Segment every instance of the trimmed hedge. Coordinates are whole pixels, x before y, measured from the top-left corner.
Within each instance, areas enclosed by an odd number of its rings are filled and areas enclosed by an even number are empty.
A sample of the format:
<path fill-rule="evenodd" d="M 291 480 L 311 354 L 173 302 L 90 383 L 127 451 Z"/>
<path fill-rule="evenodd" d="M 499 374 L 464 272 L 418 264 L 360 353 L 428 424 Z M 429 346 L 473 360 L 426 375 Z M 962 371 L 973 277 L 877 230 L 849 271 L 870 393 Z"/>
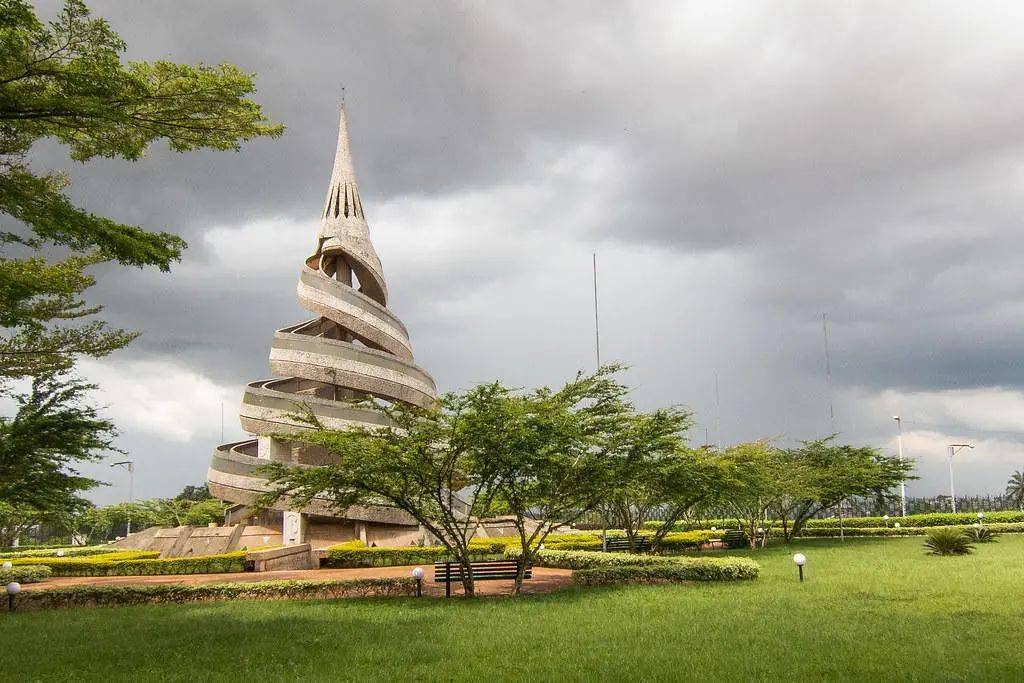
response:
<path fill-rule="evenodd" d="M 844 527 L 844 535 L 854 537 L 886 537 L 917 536 L 925 535 L 929 529 L 944 528 L 953 528 L 964 530 L 966 525 L 950 525 L 946 527 L 927 526 L 895 528 L 891 526 L 887 528 L 869 527 L 865 528 L 855 527 Z M 985 528 L 993 532 L 1008 533 L 1024 533 L 1024 523 L 988 523 L 986 518 Z M 838 537 L 840 532 L 838 528 L 805 528 L 799 537 L 803 538 L 826 537 Z"/>
<path fill-rule="evenodd" d="M 196 556 L 160 559 L 157 552 L 147 551 L 133 551 L 107 555 L 95 558 L 53 558 L 33 559 L 31 563 L 47 566 L 52 570 L 54 576 L 107 576 L 140 575 L 196 574 L 242 572 L 246 570 L 246 551 L 240 551 L 216 555 Z M 14 560 L 15 565 L 28 560 Z"/>
<path fill-rule="evenodd" d="M 757 578 L 759 571 L 759 565 L 745 558 L 688 558 L 680 561 L 660 563 L 642 566 L 626 566 L 604 567 L 576 570 L 573 574 L 573 580 L 577 585 L 586 586 L 612 585 L 625 583 L 638 584 L 655 584 L 698 581 L 726 581 L 749 580 Z"/>
<path fill-rule="evenodd" d="M 449 555 L 447 549 L 442 546 L 367 547 L 350 542 L 329 547 L 326 556 L 321 564 L 325 567 L 336 568 L 359 568 L 432 564 L 446 559 Z M 504 554 L 508 539 L 480 539 L 485 542 L 471 541 L 469 545 L 472 560 L 482 560 L 493 559 Z"/>
<path fill-rule="evenodd" d="M 38 558 L 51 557 L 58 557 L 57 552 L 61 551 L 64 557 L 81 557 L 126 552 L 121 549 L 108 546 L 83 546 L 79 547 L 62 547 L 38 549 L 28 549 L 21 551 L 17 551 L 0 553 L 0 559 Z"/>
<path fill-rule="evenodd" d="M 585 551 L 578 552 L 543 549 L 537 553 L 536 564 L 540 566 L 578 570 L 603 570 L 628 567 L 648 567 L 671 566 L 677 568 L 676 575 L 681 577 L 685 572 L 686 580 L 729 580 L 752 579 L 757 577 L 760 567 L 756 562 L 748 558 L 730 557 L 666 557 L 620 553 L 597 553 Z M 508 556 L 513 557 L 519 553 L 508 551 Z"/>
<path fill-rule="evenodd" d="M 23 584 L 32 583 L 36 583 L 52 576 L 52 572 L 49 567 L 38 565 L 25 565 L 6 569 L 0 569 L 0 584 L 5 585 L 12 582 L 17 582 Z"/>
<path fill-rule="evenodd" d="M 395 578 L 374 578 L 334 581 L 274 581 L 195 585 L 165 584 L 117 586 L 105 585 L 90 585 L 22 592 L 17 598 L 16 607 L 17 611 L 88 606 L 119 606 L 158 603 L 182 603 L 207 601 L 243 599 L 274 600 L 297 599 L 322 599 L 382 596 L 411 596 L 416 594 L 416 581 L 410 577 Z"/>
<path fill-rule="evenodd" d="M 905 517 L 891 516 L 887 522 L 882 516 L 866 517 L 844 517 L 842 526 L 856 528 L 887 528 L 892 528 L 894 523 L 899 522 L 902 528 L 923 528 L 941 526 L 970 525 L 980 520 L 975 512 L 965 513 L 930 513 L 911 515 Z M 986 512 L 983 521 L 986 525 L 997 523 L 1024 523 L 1024 511 L 999 511 L 997 512 Z M 805 529 L 839 529 L 840 523 L 837 517 L 831 518 L 816 518 L 808 520 L 805 525 Z M 715 525 L 719 531 L 736 528 L 736 519 L 731 518 L 706 520 L 698 525 L 703 530 Z M 644 524 L 644 528 L 653 530 L 661 527 L 663 522 L 651 521 Z M 769 526 L 774 530 L 781 530 L 781 522 L 773 520 Z M 682 529 L 684 523 L 676 522 L 675 529 Z"/>

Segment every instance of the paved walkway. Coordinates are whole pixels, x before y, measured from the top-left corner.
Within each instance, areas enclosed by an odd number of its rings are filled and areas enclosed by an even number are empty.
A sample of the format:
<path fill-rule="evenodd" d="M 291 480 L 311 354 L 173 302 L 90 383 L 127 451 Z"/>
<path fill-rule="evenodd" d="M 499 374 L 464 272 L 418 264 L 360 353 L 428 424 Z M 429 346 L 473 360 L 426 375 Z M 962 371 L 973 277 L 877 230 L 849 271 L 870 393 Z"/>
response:
<path fill-rule="evenodd" d="M 278 580 L 339 580 L 365 578 L 410 577 L 414 566 L 344 569 L 287 570 L 262 572 L 143 576 L 75 577 L 57 577 L 38 583 L 23 585 L 25 591 L 45 590 L 64 587 L 88 585 L 120 585 L 183 584 L 187 585 Z M 533 578 L 524 582 L 522 593 L 546 593 L 572 584 L 572 570 L 534 567 Z M 513 581 L 487 581 L 477 583 L 476 590 L 479 595 L 503 595 L 511 593 Z M 424 592 L 431 595 L 444 596 L 444 584 L 434 584 L 432 580 L 432 566 L 425 566 Z M 453 592 L 461 595 L 461 585 L 453 586 Z"/>

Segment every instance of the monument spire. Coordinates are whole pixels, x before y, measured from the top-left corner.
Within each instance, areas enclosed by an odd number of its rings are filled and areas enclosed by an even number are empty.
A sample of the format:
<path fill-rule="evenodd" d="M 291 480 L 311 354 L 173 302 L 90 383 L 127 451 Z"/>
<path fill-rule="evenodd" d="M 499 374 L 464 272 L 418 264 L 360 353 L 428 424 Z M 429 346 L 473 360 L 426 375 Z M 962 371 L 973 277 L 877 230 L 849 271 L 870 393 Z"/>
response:
<path fill-rule="evenodd" d="M 382 267 L 369 236 L 369 230 L 358 188 L 351 151 L 344 102 L 340 108 L 339 128 L 334 162 L 318 234 L 317 251 L 308 262 L 311 267 L 328 265 L 320 262 L 325 259 L 334 261 L 340 273 L 340 279 L 345 280 L 352 271 L 358 279 L 361 291 L 382 305 L 386 305 L 387 289 Z"/>

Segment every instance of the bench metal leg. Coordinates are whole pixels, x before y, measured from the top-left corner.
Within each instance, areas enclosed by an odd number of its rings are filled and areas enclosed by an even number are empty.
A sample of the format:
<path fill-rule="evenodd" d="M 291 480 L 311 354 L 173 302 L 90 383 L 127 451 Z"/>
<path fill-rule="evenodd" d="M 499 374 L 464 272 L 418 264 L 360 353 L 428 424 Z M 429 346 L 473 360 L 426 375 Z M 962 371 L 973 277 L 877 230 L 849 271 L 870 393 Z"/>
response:
<path fill-rule="evenodd" d="M 445 569 L 445 576 L 446 594 L 446 598 L 451 598 L 451 564 L 446 562 Z"/>

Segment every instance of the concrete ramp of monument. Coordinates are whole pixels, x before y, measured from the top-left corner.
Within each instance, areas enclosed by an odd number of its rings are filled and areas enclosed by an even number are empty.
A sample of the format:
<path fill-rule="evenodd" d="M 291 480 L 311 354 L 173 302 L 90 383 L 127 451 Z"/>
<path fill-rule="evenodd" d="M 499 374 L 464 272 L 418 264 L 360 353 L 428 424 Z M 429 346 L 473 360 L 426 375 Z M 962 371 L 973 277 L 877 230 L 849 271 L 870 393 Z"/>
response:
<path fill-rule="evenodd" d="M 257 469 L 271 461 L 286 462 L 298 467 L 324 465 L 332 460 L 324 450 L 273 436 L 311 428 L 295 416 L 309 409 L 325 426 L 335 429 L 386 424 L 382 414 L 353 402 L 369 397 L 428 408 L 437 402 L 434 379 L 414 362 L 412 345 L 404 323 L 387 307 L 387 287 L 381 263 L 372 244 L 352 164 L 345 113 L 342 108 L 334 166 L 316 238 L 315 252 L 301 265 L 297 290 L 299 305 L 315 317 L 276 330 L 270 349 L 270 370 L 274 378 L 254 381 L 246 386 L 239 415 L 242 428 L 254 438 L 217 447 L 207 475 L 211 494 L 228 501 L 249 506 L 268 485 Z M 354 508 L 341 513 L 331 509 L 328 501 L 315 499 L 298 513 L 330 519 L 407 527 L 416 525 L 410 516 L 390 508 Z"/>

